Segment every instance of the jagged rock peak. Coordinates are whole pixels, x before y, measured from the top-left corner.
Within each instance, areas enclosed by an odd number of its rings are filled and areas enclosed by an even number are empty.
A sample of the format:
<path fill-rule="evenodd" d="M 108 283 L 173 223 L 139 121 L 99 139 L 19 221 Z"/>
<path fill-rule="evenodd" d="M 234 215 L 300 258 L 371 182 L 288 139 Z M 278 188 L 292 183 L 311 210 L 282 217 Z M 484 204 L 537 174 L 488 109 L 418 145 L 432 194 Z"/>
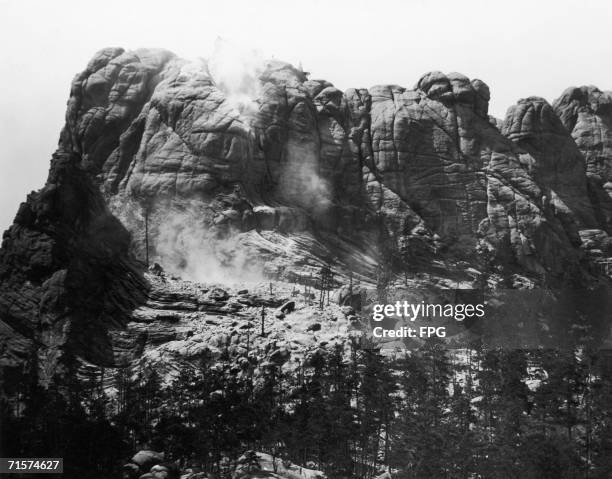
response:
<path fill-rule="evenodd" d="M 608 192 L 612 192 L 612 92 L 602 91 L 594 86 L 583 86 L 578 88 L 574 87 L 566 89 L 561 96 L 553 104 L 554 110 L 571 135 L 579 149 L 585 157 L 587 166 L 587 174 L 590 178 L 603 186 Z"/>
<path fill-rule="evenodd" d="M 558 99 L 554 101 L 553 106 L 558 115 L 568 131 L 572 131 L 576 123 L 578 115 L 580 111 L 598 115 L 610 115 L 612 112 L 612 92 L 606 91 L 602 91 L 594 85 L 574 87 L 567 88 Z"/>
<path fill-rule="evenodd" d="M 474 110 L 478 115 L 486 118 L 488 113 L 488 103 L 490 99 L 490 91 L 488 85 L 479 79 L 475 79 L 471 80 L 466 76 L 460 73 L 452 72 L 447 74 L 437 71 L 427 73 L 420 78 L 416 85 L 415 89 L 422 91 L 428 98 L 446 103 L 461 103 L 473 105 Z"/>
<path fill-rule="evenodd" d="M 544 98 L 533 96 L 528 98 L 520 99 L 515 105 L 511 106 L 508 110 L 501 130 L 504 135 L 513 140 L 524 139 L 544 134 L 567 134 L 562 123 L 556 114 L 553 108 Z"/>

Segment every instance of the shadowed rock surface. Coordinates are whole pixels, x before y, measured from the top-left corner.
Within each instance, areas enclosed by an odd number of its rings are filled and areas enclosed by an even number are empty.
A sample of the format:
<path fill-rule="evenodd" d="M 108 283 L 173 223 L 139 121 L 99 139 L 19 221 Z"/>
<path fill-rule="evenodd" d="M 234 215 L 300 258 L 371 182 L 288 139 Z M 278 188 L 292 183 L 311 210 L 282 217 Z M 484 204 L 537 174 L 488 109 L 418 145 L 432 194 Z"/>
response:
<path fill-rule="evenodd" d="M 553 105 L 555 112 L 562 122 L 583 155 L 587 170 L 586 174 L 590 189 L 590 197 L 598 216 L 599 222 L 608 226 L 612 220 L 612 203 L 610 199 L 612 192 L 612 165 L 611 161 L 612 143 L 612 93 L 604 92 L 593 86 L 584 86 L 579 88 L 573 87 L 564 91 L 560 98 L 555 101 Z"/>

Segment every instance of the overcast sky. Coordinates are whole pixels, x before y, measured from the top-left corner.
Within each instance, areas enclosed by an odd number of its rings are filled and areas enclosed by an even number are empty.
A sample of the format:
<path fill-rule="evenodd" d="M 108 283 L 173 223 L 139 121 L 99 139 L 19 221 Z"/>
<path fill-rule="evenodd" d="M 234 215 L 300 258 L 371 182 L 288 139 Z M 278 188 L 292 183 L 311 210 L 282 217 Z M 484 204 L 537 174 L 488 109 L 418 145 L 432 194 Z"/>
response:
<path fill-rule="evenodd" d="M 0 69 L 0 232 L 7 228 L 28 192 L 44 185 L 52 152 L 56 146 L 73 75 L 83 69 L 93 54 L 104 46 L 120 46 L 125 48 L 162 47 L 189 58 L 209 55 L 218 36 L 283 60 L 299 63 L 316 78 L 325 78 L 341 89 L 391 83 L 412 87 L 423 73 L 431 70 L 456 71 L 484 80 L 492 90 L 490 113 L 502 118 L 507 108 L 520 98 L 537 94 L 552 102 L 566 87 L 591 83 L 602 89 L 612 89 L 612 3 L 608 0 L 582 1 L 552 0 L 324 0 L 164 1 L 152 0 L 54 1 L 0 0 L 0 43 L 2 50 Z"/>

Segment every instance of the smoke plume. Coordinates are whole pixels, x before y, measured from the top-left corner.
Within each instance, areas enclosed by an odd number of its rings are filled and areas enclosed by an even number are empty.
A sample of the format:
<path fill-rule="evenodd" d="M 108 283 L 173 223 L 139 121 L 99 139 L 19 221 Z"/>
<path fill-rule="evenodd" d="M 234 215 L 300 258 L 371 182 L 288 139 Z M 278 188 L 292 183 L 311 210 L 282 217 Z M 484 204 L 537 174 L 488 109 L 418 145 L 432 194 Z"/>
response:
<path fill-rule="evenodd" d="M 258 78 L 263 69 L 264 61 L 261 52 L 244 48 L 224 39 L 217 38 L 213 52 L 208 64 L 209 71 L 216 85 L 226 95 L 226 101 L 230 107 L 241 113 L 257 112 L 258 107 L 256 101 L 259 91 L 259 83 Z"/>
<path fill-rule="evenodd" d="M 249 255 L 247 247 L 243 244 L 240 232 L 229 227 L 220 230 L 210 225 L 206 218 L 202 218 L 201 208 L 193 207 L 182 211 L 161 209 L 157 216 L 163 216 L 163 218 L 155 219 L 156 225 L 153 231 L 152 246 L 154 253 L 154 259 L 158 260 L 167 271 L 188 280 L 204 283 L 216 283 L 229 284 L 249 282 L 258 282 L 264 280 L 263 267 L 255 255 Z"/>

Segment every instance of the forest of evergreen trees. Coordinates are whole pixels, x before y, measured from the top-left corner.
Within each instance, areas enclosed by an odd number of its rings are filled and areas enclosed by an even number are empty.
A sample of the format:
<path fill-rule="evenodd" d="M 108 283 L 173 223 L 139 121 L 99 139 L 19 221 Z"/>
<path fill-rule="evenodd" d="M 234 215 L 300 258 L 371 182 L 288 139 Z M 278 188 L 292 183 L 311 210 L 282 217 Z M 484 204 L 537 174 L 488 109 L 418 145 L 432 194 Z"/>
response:
<path fill-rule="evenodd" d="M 349 355 L 344 348 L 319 349 L 290 372 L 274 363 L 249 364 L 203 358 L 198 364 L 183 364 L 173 382 L 166 385 L 155 369 L 121 370 L 110 377 L 78 382 L 75 374 L 45 390 L 38 385 L 34 376 L 21 386 L 19 402 L 2 400 L 2 450 L 4 456 L 63 457 L 67 477 L 120 477 L 120 467 L 136 450 L 148 448 L 164 452 L 170 459 L 179 461 L 182 467 L 194 463 L 222 478 L 230 474 L 235 460 L 248 448 L 324 471 L 331 478 L 371 478 L 388 469 L 393 478 L 443 479 L 493 478 L 550 479 L 612 477 L 612 370 L 603 353 L 505 350 L 476 351 L 449 351 L 433 346 L 417 352 L 399 352 L 393 357 L 353 346 Z M 101 387 L 110 380 L 115 387 Z"/>

